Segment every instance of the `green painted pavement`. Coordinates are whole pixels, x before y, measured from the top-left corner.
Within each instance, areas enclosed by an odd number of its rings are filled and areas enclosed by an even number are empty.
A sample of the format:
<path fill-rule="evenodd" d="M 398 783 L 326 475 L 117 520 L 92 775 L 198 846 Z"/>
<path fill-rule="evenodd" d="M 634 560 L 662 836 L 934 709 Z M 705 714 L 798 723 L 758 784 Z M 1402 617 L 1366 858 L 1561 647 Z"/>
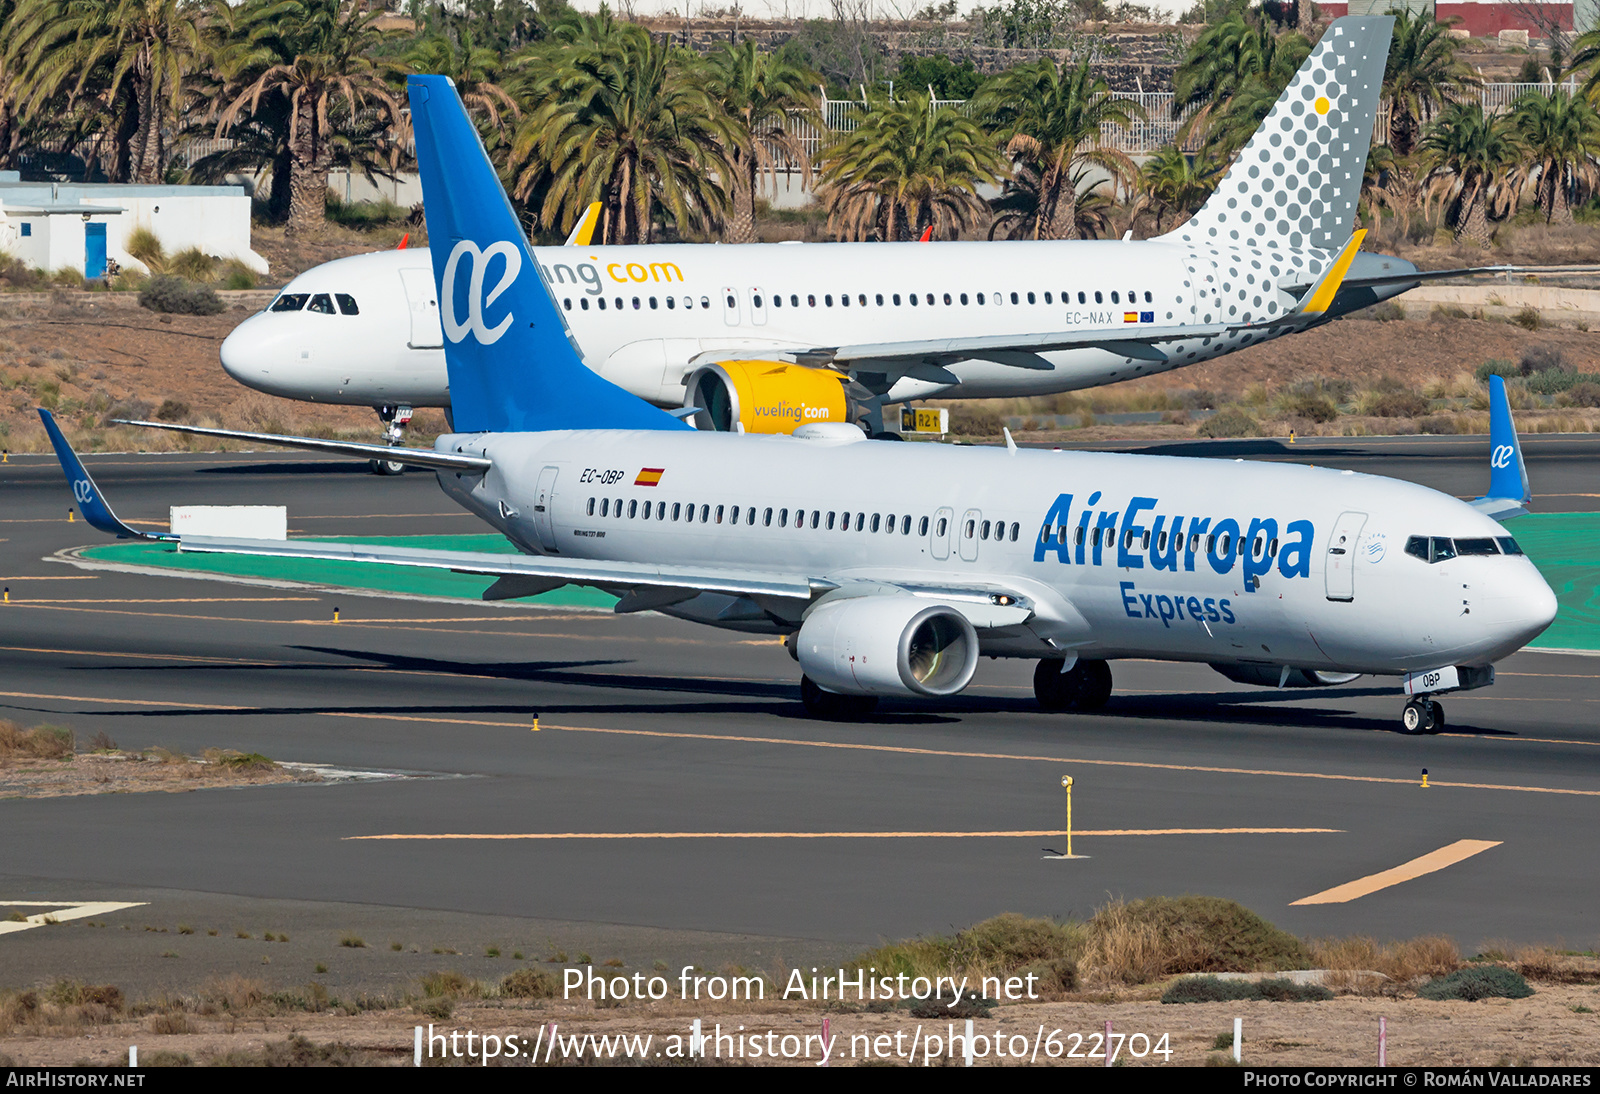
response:
<path fill-rule="evenodd" d="M 304 560 L 223 555 L 181 554 L 165 544 L 112 544 L 83 551 L 85 557 L 99 560 L 231 575 L 268 578 L 414 595 L 478 599 L 494 578 L 355 562 Z M 1559 611 L 1555 623 L 1530 645 L 1539 648 L 1600 650 L 1600 513 L 1529 514 L 1506 525 L 1558 595 Z M 328 541 L 512 554 L 513 544 L 497 534 L 474 535 L 374 537 L 328 537 Z M 616 599 L 596 590 L 570 586 L 527 600 L 537 604 L 610 608 Z"/>
<path fill-rule="evenodd" d="M 1540 648 L 1600 650 L 1600 513 L 1529 514 L 1506 522 L 1506 526 L 1558 596 L 1557 620 L 1530 646 Z"/>
<path fill-rule="evenodd" d="M 273 579 L 420 596 L 435 596 L 477 600 L 496 578 L 374 563 L 294 559 L 215 554 L 181 553 L 165 543 L 135 543 L 93 547 L 81 552 L 83 557 L 99 561 L 229 575 Z M 322 537 L 321 541 L 505 554 L 516 554 L 514 546 L 501 535 L 474 535 L 369 537 Z M 567 587 L 517 602 L 552 606 L 610 608 L 617 599 L 600 591 L 576 586 Z"/>

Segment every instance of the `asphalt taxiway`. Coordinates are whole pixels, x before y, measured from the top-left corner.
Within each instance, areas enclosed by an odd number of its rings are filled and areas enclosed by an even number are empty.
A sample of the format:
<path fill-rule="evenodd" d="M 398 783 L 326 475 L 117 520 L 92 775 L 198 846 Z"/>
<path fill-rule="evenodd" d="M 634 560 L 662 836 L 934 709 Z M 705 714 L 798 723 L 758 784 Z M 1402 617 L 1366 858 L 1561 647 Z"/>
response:
<path fill-rule="evenodd" d="M 512 951 L 614 954 L 631 965 L 797 962 L 844 956 L 885 938 L 949 930 L 1001 912 L 1084 917 L 1110 898 L 1193 892 L 1233 897 L 1299 935 L 1451 933 L 1467 950 L 1491 939 L 1593 946 L 1600 903 L 1600 659 L 1525 651 L 1503 663 L 1495 688 L 1446 698 L 1449 733 L 1413 739 L 1394 732 L 1401 703 L 1391 680 L 1288 693 L 1233 685 L 1204 666 L 1117 662 L 1114 699 L 1098 714 L 1042 714 L 1031 697 L 1031 664 L 983 661 L 973 688 L 946 704 L 887 703 L 863 724 L 814 723 L 799 706 L 797 668 L 777 643 L 646 615 L 373 597 L 73 568 L 49 557 L 99 537 L 65 515 L 70 498 L 53 460 L 18 456 L 0 468 L 0 578 L 12 600 L 0 610 L 0 718 L 69 725 L 83 741 L 102 730 L 124 747 L 227 748 L 408 778 L 225 790 L 6 801 L 0 901 L 123 902 L 137 906 L 55 926 L 0 933 L 7 983 L 61 975 L 175 984 L 208 968 L 303 980 L 321 963 L 333 984 L 377 983 L 452 959 L 510 967 Z M 391 535 L 482 531 L 447 503 L 428 474 L 380 480 L 356 464 L 277 454 L 90 457 L 89 467 L 123 518 L 163 521 L 168 504 L 288 504 L 292 529 L 320 535 Z M 1291 457 L 1414 478 L 1462 495 L 1482 492 L 1484 439 L 1298 443 Z M 1593 510 L 1600 445 L 1584 437 L 1524 439 L 1541 511 Z M 1064 774 L 1074 779 L 1075 861 L 1044 859 L 1061 841 Z M 263 929 L 294 939 L 264 949 Z"/>

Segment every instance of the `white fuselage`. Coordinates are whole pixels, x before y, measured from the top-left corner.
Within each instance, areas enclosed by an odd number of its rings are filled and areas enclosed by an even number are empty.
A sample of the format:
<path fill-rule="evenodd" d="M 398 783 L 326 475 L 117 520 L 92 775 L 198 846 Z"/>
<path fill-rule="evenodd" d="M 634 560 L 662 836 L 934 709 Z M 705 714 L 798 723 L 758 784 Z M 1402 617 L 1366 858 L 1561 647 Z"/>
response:
<path fill-rule="evenodd" d="M 1383 674 L 1492 662 L 1520 648 L 1554 619 L 1555 597 L 1526 556 L 1498 553 L 1430 563 L 1405 552 L 1409 537 L 1506 538 L 1503 527 L 1453 497 L 1397 480 L 1320 468 L 1181 458 L 668 432 L 598 431 L 441 436 L 438 450 L 488 456 L 495 464 L 485 476 L 440 473 L 446 491 L 532 553 L 577 558 L 782 572 L 864 589 L 992 588 L 1028 598 L 1032 615 L 982 600 L 958 606 L 977 627 L 984 653 L 1005 656 L 1143 657 Z M 779 633 L 793 631 L 804 602 L 703 593 L 666 611 L 716 625 Z"/>
<path fill-rule="evenodd" d="M 1111 328 L 1135 338 L 1141 327 L 1249 322 L 1284 315 L 1296 298 L 1278 286 L 1306 286 L 1328 263 L 1326 252 L 1227 250 L 1173 242 L 1160 240 L 972 243 L 703 245 L 532 248 L 589 367 L 638 397 L 666 407 L 683 405 L 686 375 L 699 363 L 823 347 L 914 342 L 944 338 L 1029 336 Z M 221 356 L 228 374 L 250 387 L 289 398 L 356 405 L 449 406 L 439 307 L 427 248 L 360 255 L 324 264 L 295 277 L 267 310 L 244 321 L 225 341 Z M 1310 324 L 1306 322 L 1164 344 L 1165 362 L 1137 359 L 1096 347 L 1044 352 L 1048 369 L 975 358 L 874 376 L 870 360 L 852 363 L 851 373 L 893 402 L 926 397 L 1013 397 L 1090 387 L 1191 364 Z M 348 314 L 339 294 L 354 302 L 357 314 Z"/>

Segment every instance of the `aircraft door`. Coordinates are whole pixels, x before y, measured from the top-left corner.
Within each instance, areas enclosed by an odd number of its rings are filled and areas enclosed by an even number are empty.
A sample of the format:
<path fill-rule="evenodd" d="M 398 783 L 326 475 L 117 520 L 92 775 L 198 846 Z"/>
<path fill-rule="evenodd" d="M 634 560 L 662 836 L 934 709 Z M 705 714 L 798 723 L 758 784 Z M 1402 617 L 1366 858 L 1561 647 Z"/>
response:
<path fill-rule="evenodd" d="M 740 308 L 737 291 L 731 287 L 724 287 L 722 291 L 724 302 L 724 314 L 725 324 L 729 326 L 740 326 Z"/>
<path fill-rule="evenodd" d="M 931 557 L 938 560 L 948 559 L 950 552 L 950 540 L 954 518 L 953 510 L 949 508 L 941 508 L 935 513 L 930 525 L 929 533 L 930 539 L 929 548 Z"/>
<path fill-rule="evenodd" d="M 957 531 L 959 556 L 964 561 L 977 561 L 979 538 L 978 533 L 981 521 L 981 512 L 975 509 L 965 511 Z"/>
<path fill-rule="evenodd" d="M 758 326 L 765 325 L 767 321 L 766 300 L 766 295 L 761 287 L 757 286 L 749 288 L 749 297 L 750 313 L 753 324 Z"/>
<path fill-rule="evenodd" d="M 1327 600 L 1352 601 L 1354 596 L 1353 581 L 1353 571 L 1357 556 L 1356 548 L 1360 533 L 1367 518 L 1367 513 L 1345 512 L 1339 517 L 1331 533 L 1325 559 L 1325 583 Z"/>
<path fill-rule="evenodd" d="M 399 271 L 407 299 L 410 317 L 409 349 L 443 348 L 443 335 L 432 271 L 424 268 L 408 268 Z"/>
<path fill-rule="evenodd" d="M 541 473 L 538 484 L 534 509 L 534 522 L 535 532 L 542 549 L 546 551 L 556 551 L 556 539 L 553 524 L 553 501 L 554 487 L 559 468 L 555 466 L 546 466 Z"/>
<path fill-rule="evenodd" d="M 1220 300 L 1217 293 L 1217 277 L 1215 264 L 1212 260 L 1196 255 L 1190 255 L 1186 261 L 1187 282 L 1186 291 L 1192 306 L 1192 323 L 1210 323 L 1221 320 L 1220 311 Z"/>

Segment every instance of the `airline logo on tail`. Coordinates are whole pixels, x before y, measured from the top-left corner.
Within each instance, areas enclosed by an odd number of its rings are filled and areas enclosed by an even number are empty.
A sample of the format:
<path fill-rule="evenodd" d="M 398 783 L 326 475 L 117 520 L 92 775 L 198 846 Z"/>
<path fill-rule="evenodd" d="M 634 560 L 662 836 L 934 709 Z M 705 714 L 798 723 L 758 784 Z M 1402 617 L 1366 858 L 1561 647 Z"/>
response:
<path fill-rule="evenodd" d="M 491 345 L 500 339 L 510 327 L 514 317 L 509 311 L 493 328 L 486 325 L 484 314 L 515 280 L 522 264 L 521 250 L 511 242 L 502 240 L 481 250 L 470 239 L 457 242 L 448 258 L 442 278 L 444 291 L 441 295 L 441 311 L 444 333 L 452 343 L 459 343 L 470 332 L 481 345 Z M 467 301 L 468 316 L 464 323 L 459 320 L 456 310 L 458 268 L 464 256 L 470 261 Z M 484 286 L 489 263 L 497 255 L 505 261 L 498 283 L 485 297 Z"/>

